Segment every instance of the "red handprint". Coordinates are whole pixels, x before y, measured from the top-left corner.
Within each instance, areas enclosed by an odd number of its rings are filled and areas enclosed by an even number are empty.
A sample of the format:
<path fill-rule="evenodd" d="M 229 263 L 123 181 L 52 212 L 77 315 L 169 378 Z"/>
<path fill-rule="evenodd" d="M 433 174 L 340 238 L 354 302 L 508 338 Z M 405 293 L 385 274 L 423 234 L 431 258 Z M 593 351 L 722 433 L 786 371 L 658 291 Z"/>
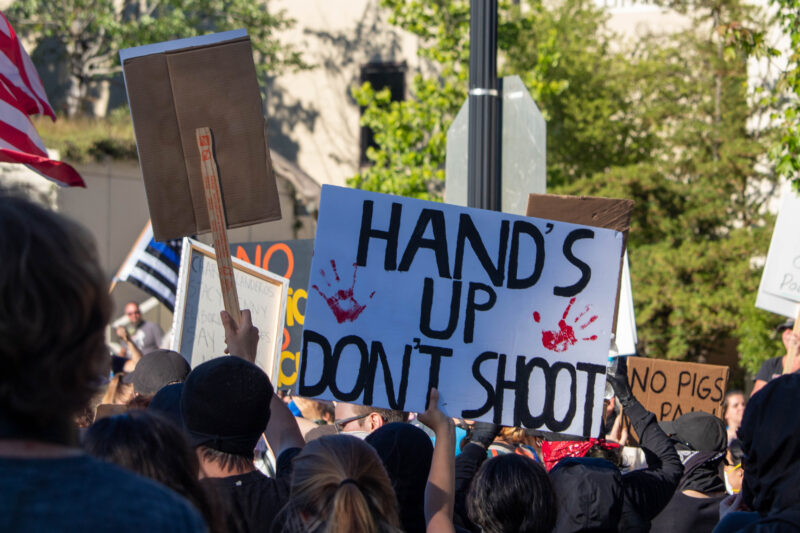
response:
<path fill-rule="evenodd" d="M 325 300 L 335 317 L 338 323 L 342 323 L 346 321 L 354 321 L 364 310 L 367 306 L 358 303 L 354 297 L 354 289 L 356 281 L 357 264 L 353 263 L 354 272 L 350 288 L 346 289 L 339 289 L 331 296 L 324 294 L 316 284 L 312 286 Z M 331 260 L 331 267 L 337 283 L 342 282 L 338 274 L 335 261 Z M 334 288 L 328 280 L 324 270 L 321 269 L 320 272 L 328 287 Z M 375 294 L 374 290 L 369 296 L 370 300 Z"/>
<path fill-rule="evenodd" d="M 577 298 L 573 297 L 570 300 L 558 324 L 559 329 L 556 331 L 542 331 L 542 344 L 547 349 L 556 352 L 564 352 L 571 346 L 578 342 L 573 327 L 567 324 L 566 320 L 570 310 Z M 585 329 L 597 319 L 598 315 L 593 315 L 584 323 L 578 326 L 581 330 Z M 590 310 L 590 306 L 588 304 L 583 312 L 578 315 L 573 321 L 576 325 Z M 533 318 L 535 322 L 539 323 L 541 318 L 538 311 L 534 311 Z M 586 341 L 593 341 L 597 339 L 597 334 L 580 339 Z"/>

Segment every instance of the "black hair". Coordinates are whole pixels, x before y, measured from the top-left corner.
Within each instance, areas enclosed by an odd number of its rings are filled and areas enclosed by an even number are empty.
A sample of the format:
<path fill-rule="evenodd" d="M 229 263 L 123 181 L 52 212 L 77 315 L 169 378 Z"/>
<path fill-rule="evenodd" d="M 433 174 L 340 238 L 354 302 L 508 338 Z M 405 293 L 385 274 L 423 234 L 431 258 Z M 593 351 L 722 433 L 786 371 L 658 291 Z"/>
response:
<path fill-rule="evenodd" d="M 224 470 L 229 471 L 244 471 L 253 468 L 254 456 L 253 452 L 246 456 L 244 455 L 224 452 L 216 449 L 201 445 L 197 447 L 198 452 L 202 455 L 203 459 L 210 462 L 214 462 Z"/>
<path fill-rule="evenodd" d="M 549 533 L 555 524 L 557 515 L 555 495 L 549 478 L 543 467 L 528 457 L 510 453 L 491 458 L 484 463 L 472 481 L 467 498 L 468 517 L 486 533 Z"/>
<path fill-rule="evenodd" d="M 124 414 L 101 419 L 90 426 L 84 437 L 83 446 L 88 453 L 102 460 L 113 463 L 161 483 L 184 497 L 200 511 L 212 532 L 223 530 L 217 509 L 212 504 L 213 500 L 198 481 L 199 463 L 196 455 L 183 431 L 162 415 L 147 410 L 132 410 Z"/>

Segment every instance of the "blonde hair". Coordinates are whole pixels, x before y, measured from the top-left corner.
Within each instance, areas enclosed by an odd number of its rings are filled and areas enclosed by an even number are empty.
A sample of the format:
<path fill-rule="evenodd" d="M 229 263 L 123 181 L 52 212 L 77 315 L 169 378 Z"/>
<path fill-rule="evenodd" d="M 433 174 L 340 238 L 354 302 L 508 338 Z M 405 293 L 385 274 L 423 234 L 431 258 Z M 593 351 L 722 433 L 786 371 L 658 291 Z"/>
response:
<path fill-rule="evenodd" d="M 400 532 L 396 498 L 391 483 L 380 459 L 373 448 L 358 438 L 344 435 L 325 436 L 310 442 L 294 460 L 288 521 L 290 531 L 303 531 L 325 533 L 389 533 Z"/>

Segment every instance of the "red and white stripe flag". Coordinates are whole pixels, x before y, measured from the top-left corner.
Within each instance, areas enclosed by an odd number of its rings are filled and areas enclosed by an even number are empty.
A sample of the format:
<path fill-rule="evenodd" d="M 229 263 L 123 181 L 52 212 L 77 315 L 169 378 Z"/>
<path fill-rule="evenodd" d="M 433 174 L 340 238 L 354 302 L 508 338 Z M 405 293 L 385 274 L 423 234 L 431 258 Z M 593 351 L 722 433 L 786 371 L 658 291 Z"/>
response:
<path fill-rule="evenodd" d="M 28 115 L 41 114 L 49 116 L 55 121 L 55 115 L 49 103 L 40 78 L 30 58 L 22 46 L 7 19 L 0 12 L 0 161 L 25 164 L 32 170 L 62 186 L 85 186 L 81 177 L 75 169 L 65 163 L 49 159 L 46 149 Z"/>

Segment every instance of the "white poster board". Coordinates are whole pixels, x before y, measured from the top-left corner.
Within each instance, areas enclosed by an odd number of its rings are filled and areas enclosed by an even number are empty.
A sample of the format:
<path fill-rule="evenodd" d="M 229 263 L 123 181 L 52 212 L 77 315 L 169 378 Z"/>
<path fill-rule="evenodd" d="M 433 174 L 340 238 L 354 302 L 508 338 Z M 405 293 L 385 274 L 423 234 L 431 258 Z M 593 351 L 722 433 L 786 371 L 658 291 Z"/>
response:
<path fill-rule="evenodd" d="M 797 317 L 800 300 L 800 198 L 793 190 L 790 183 L 783 188 L 781 205 L 774 229 L 766 262 L 762 276 L 757 297 L 756 307 L 794 319 Z"/>
<path fill-rule="evenodd" d="M 182 354 L 194 367 L 208 360 L 224 355 L 225 346 L 225 335 L 220 316 L 224 307 L 215 253 L 212 247 L 184 237 L 173 324 L 172 349 Z M 284 325 L 286 299 L 288 292 L 288 279 L 274 274 L 236 258 L 232 258 L 240 308 L 250 310 L 253 323 L 259 330 L 259 341 L 255 363 L 276 382 Z"/>
<path fill-rule="evenodd" d="M 620 282 L 619 304 L 617 318 L 617 325 L 615 335 L 615 342 L 616 350 L 611 352 L 609 355 L 629 356 L 637 354 L 636 345 L 638 341 L 632 292 L 629 262 L 626 250 L 624 258 Z"/>
<path fill-rule="evenodd" d="M 453 416 L 578 435 L 599 434 L 607 363 L 623 235 L 616 231 L 329 186 L 323 187 L 309 286 L 298 388 L 298 395 L 418 412 L 424 411 L 429 388 L 439 388 L 442 411 Z"/>

